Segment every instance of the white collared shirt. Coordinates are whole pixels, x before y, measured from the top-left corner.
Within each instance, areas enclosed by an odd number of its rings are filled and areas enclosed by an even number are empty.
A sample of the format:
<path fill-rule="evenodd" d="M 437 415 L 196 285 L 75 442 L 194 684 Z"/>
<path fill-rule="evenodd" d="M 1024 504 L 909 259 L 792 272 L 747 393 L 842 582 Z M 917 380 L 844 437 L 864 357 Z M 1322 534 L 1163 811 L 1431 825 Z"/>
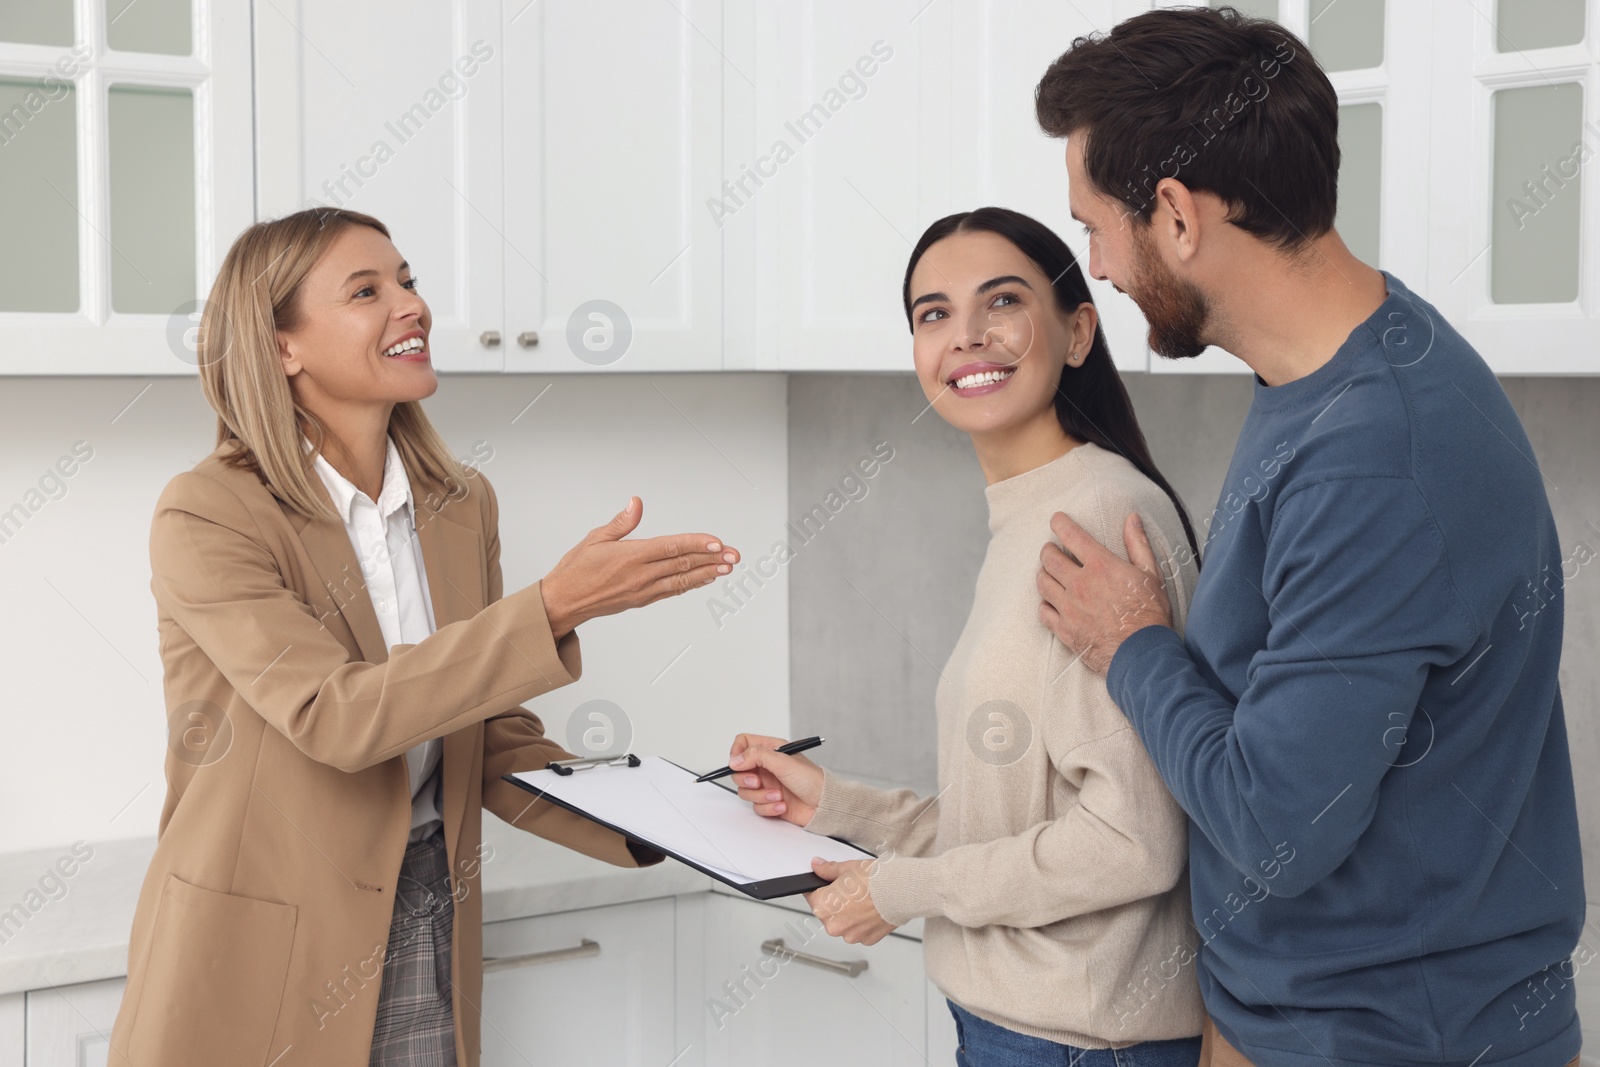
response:
<path fill-rule="evenodd" d="M 414 528 L 414 506 L 409 481 L 393 438 L 387 438 L 387 456 L 378 500 L 374 502 L 318 453 L 313 463 L 346 527 L 386 645 L 420 642 L 436 630 L 426 573 Z M 442 739 L 434 738 L 412 747 L 405 754 L 412 799 L 410 842 L 423 839 L 442 823 L 437 769 L 442 752 Z M 312 445 L 302 436 L 303 445 L 308 452 Z"/>

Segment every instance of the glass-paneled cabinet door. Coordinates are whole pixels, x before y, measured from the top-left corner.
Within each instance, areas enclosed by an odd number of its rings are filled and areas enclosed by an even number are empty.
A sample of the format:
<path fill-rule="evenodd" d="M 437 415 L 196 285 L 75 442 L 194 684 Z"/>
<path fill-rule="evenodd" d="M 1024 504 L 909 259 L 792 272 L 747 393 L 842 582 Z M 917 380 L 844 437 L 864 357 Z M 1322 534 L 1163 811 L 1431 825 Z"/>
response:
<path fill-rule="evenodd" d="M 0 374 L 185 374 L 196 370 L 191 318 L 230 242 L 253 218 L 247 5 L 219 0 L 33 0 L 0 4 L 0 317 Z"/>
<path fill-rule="evenodd" d="M 1248 16 L 1275 19 L 1307 44 L 1311 58 L 1323 69 L 1337 94 L 1340 156 L 1335 229 L 1350 251 L 1368 265 L 1386 269 L 1420 292 L 1427 270 L 1428 139 L 1430 126 L 1429 4 L 1407 0 L 1210 0 L 1210 7 L 1231 6 Z M 1214 346 L 1192 360 L 1172 361 L 1151 355 L 1151 371 L 1159 373 L 1250 373 L 1246 364 Z M 1156 6 L 1174 6 L 1188 0 L 1162 0 Z"/>
<path fill-rule="evenodd" d="M 1596 33 L 1600 0 L 1494 0 L 1461 13 L 1438 14 L 1433 31 L 1435 104 L 1430 192 L 1430 275 L 1427 296 L 1500 374 L 1586 374 L 1600 372 L 1600 185 L 1596 175 L 1600 142 L 1600 43 Z"/>

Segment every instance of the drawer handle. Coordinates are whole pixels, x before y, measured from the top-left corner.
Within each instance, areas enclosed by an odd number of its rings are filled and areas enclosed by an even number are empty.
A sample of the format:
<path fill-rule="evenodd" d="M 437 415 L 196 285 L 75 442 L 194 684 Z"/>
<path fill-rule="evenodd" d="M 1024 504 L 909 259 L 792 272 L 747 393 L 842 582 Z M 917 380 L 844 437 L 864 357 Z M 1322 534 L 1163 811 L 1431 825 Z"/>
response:
<path fill-rule="evenodd" d="M 518 334 L 517 341 L 520 346 L 527 348 L 536 347 L 539 343 L 539 334 L 535 331 L 525 331 Z"/>
<path fill-rule="evenodd" d="M 868 969 L 868 960 L 837 961 L 789 949 L 781 938 L 763 941 L 761 947 L 764 952 L 773 955 L 782 955 L 808 965 L 854 978 Z"/>
<path fill-rule="evenodd" d="M 483 972 L 489 973 L 529 966 L 599 956 L 602 947 L 595 941 L 585 938 L 578 945 L 568 948 L 551 950 L 507 957 L 485 957 L 483 961 Z"/>

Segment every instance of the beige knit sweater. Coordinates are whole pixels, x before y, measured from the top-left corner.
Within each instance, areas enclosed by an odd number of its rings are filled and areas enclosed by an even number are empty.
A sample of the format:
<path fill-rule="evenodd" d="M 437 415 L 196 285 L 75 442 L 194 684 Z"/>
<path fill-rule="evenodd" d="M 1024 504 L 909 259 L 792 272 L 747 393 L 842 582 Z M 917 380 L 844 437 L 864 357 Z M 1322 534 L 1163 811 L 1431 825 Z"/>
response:
<path fill-rule="evenodd" d="M 1136 734 L 1108 694 L 1104 679 L 1079 662 L 1040 622 L 1036 581 L 1051 514 L 1063 510 L 1110 550 L 1125 558 L 1121 528 L 1128 512 L 1138 510 L 1158 560 L 1183 559 L 1165 585 L 1180 631 L 1197 574 L 1176 512 L 1164 493 L 1121 456 L 1085 443 L 1049 463 L 986 487 L 991 538 L 978 578 L 971 613 L 936 687 L 939 795 L 923 799 L 910 790 L 882 790 L 826 772 L 819 807 L 806 829 L 851 840 L 881 856 L 869 884 L 882 917 L 896 925 L 923 916 L 925 961 L 930 977 L 945 995 L 973 1013 L 1012 1030 L 1062 1043 L 1096 1048 L 1197 1035 L 1204 1017 L 1192 963 L 1195 944 L 1186 877 L 1186 817 L 1168 793 Z"/>

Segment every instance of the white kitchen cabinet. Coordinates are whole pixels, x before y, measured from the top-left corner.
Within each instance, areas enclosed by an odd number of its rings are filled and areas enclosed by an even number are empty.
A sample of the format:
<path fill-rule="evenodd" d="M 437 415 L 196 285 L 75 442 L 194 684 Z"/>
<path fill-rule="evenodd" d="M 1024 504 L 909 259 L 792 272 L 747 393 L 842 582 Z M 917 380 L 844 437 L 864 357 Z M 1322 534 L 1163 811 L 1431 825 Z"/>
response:
<path fill-rule="evenodd" d="M 675 1017 L 674 900 L 661 899 L 484 924 L 485 973 L 482 1000 L 482 1067 L 518 1067 L 530 1063 L 596 1063 L 658 1067 L 673 1062 Z"/>
<path fill-rule="evenodd" d="M 1600 370 L 1600 182 L 1596 182 L 1594 157 L 1600 150 L 1600 6 L 1590 0 L 1545 4 L 1496 4 L 1480 18 L 1452 18 L 1446 9 L 1431 10 L 1433 120 L 1413 152 L 1428 150 L 1436 171 L 1430 187 L 1426 251 L 1430 261 L 1425 294 L 1500 375 L 1593 374 Z"/>
<path fill-rule="evenodd" d="M 15 993 L 0 996 L 0 1067 L 23 1067 L 25 1060 L 25 994 Z"/>
<path fill-rule="evenodd" d="M 505 367 L 514 372 L 716 370 L 722 368 L 722 252 L 719 228 L 705 204 L 722 183 L 722 86 L 735 77 L 721 46 L 723 0 L 677 0 L 673 3 L 641 4 L 635 0 L 504 0 L 504 240 L 499 248 L 505 276 Z"/>
<path fill-rule="evenodd" d="M 992 204 L 1028 214 L 1050 227 L 1074 252 L 1090 288 L 1115 365 L 1122 371 L 1144 371 L 1148 366 L 1147 325 L 1136 304 L 1105 281 L 1089 278 L 1088 241 L 1081 225 L 1070 218 L 1064 141 L 1045 136 L 1035 117 L 1034 91 L 1044 71 L 1080 36 L 1109 29 L 1118 22 L 1149 8 L 1148 0 L 1087 0 L 1072 4 L 1038 4 L 1022 19 L 1012 6 L 980 0 L 956 0 L 953 38 L 963 44 L 949 66 L 951 85 L 948 103 L 958 135 L 938 163 L 950 171 L 953 197 L 960 211 Z"/>
<path fill-rule="evenodd" d="M 1431 158 L 1425 148 L 1445 97 L 1432 98 L 1428 74 L 1433 42 L 1429 5 L 1398 2 L 1346 6 L 1336 11 L 1326 0 L 1259 0 L 1240 9 L 1274 18 L 1308 44 L 1335 89 L 1339 101 L 1341 168 L 1335 226 L 1348 247 L 1365 262 L 1391 271 L 1415 292 L 1435 302 L 1448 291 L 1450 279 L 1430 278 L 1428 270 L 1428 212 L 1436 203 L 1440 185 L 1458 184 L 1447 174 L 1459 165 L 1453 148 Z M 1193 359 L 1172 360 L 1150 353 L 1149 368 L 1152 373 L 1253 374 L 1243 361 L 1213 345 Z M 1184 6 L 1189 0 L 1155 0 L 1154 7 Z M 1460 217 L 1452 217 L 1445 225 L 1459 229 Z"/>
<path fill-rule="evenodd" d="M 926 984 L 927 998 L 927 1062 L 932 1067 L 954 1063 L 959 1042 L 955 1022 L 948 1005 L 947 998 L 930 979 Z"/>
<path fill-rule="evenodd" d="M 248 6 L 233 0 L 151 4 L 107 18 L 107 3 L 29 4 L 27 16 L 8 19 L 0 50 L 0 227 L 7 253 L 0 268 L 0 375 L 178 375 L 195 373 L 190 313 L 236 234 L 252 219 L 250 37 Z"/>
<path fill-rule="evenodd" d="M 725 77 L 729 127 L 728 158 L 716 199 L 729 253 L 729 365 L 798 370 L 910 370 L 911 344 L 900 293 L 905 267 L 914 243 L 928 224 L 958 207 L 950 198 L 949 6 L 917 0 L 816 0 L 804 3 L 732 5 L 730 45 L 745 74 Z"/>
<path fill-rule="evenodd" d="M 814 0 L 805 4 L 730 5 L 729 44 L 754 72 L 748 80 L 725 80 L 728 137 L 723 246 L 728 260 L 727 365 L 802 371 L 910 371 L 911 338 L 900 294 L 909 255 L 925 228 L 945 215 L 991 204 L 1022 211 L 1051 226 L 1086 263 L 1086 241 L 1069 216 L 1063 143 L 1043 135 L 1034 118 L 1032 91 L 1044 69 L 1078 36 L 1148 8 L 1145 0 L 1104 0 L 1076 5 L 1034 4 L 1025 12 L 979 0 L 934 4 L 921 0 Z M 1123 371 L 1147 368 L 1146 325 L 1135 304 L 1105 282 L 1090 282 L 1116 363 Z"/>
<path fill-rule="evenodd" d="M 108 1060 L 110 1035 L 126 984 L 125 977 L 32 991 L 26 994 L 26 1067 L 102 1067 Z"/>
<path fill-rule="evenodd" d="M 771 1067 L 799 1067 L 824 1062 L 882 1064 L 891 1067 L 927 1067 L 927 989 L 920 942 L 892 934 L 873 946 L 851 945 L 828 936 L 816 921 L 789 909 L 712 893 L 708 904 L 706 965 L 704 983 L 705 1064 L 714 1067 L 756 1062 Z"/>
<path fill-rule="evenodd" d="M 0 374 L 193 374 L 196 313 L 226 249 L 249 222 L 321 203 L 369 212 L 388 223 L 432 307 L 434 363 L 442 371 L 909 371 L 911 342 L 899 296 L 908 253 L 926 225 L 952 212 L 998 203 L 1041 218 L 1083 255 L 1084 234 L 1068 217 L 1063 145 L 1036 129 L 1031 94 L 1046 65 L 1080 34 L 1102 31 L 1162 0 L 997 4 L 987 0 L 675 0 L 396 0 L 379 20 L 352 6 L 299 1 L 194 0 L 181 49 L 135 43 L 126 32 L 144 13 L 108 21 L 103 4 L 55 4 L 75 14 L 38 39 L 0 41 L 0 135 L 9 162 L 0 179 L 10 235 L 37 251 L 0 272 Z M 1252 0 L 1308 40 L 1339 92 L 1344 159 L 1338 227 L 1355 249 L 1432 301 L 1501 374 L 1591 374 L 1600 331 L 1600 184 L 1583 176 L 1599 145 L 1600 53 L 1595 0 L 1575 0 L 1464 19 L 1419 3 L 1344 5 L 1321 0 Z M 1138 307 L 1104 283 L 1090 281 L 1119 368 L 1167 373 L 1249 373 L 1220 349 L 1178 363 L 1149 355 Z"/>
<path fill-rule="evenodd" d="M 712 370 L 721 368 L 721 250 L 717 228 L 701 203 L 720 181 L 720 0 L 644 6 L 622 0 L 451 0 L 405 0 L 376 20 L 361 9 L 298 1 L 257 7 L 259 142 L 263 218 L 321 203 L 367 212 L 388 223 L 431 308 L 433 361 L 440 371 Z"/>
<path fill-rule="evenodd" d="M 504 365 L 504 255 L 515 254 L 505 235 L 502 109 L 506 63 L 499 0 L 400 0 L 377 11 L 354 5 L 278 0 L 255 6 L 257 143 L 260 218 L 278 217 L 311 206 L 343 207 L 375 216 L 387 225 L 432 311 L 431 349 L 434 366 L 441 371 L 499 371 Z"/>

